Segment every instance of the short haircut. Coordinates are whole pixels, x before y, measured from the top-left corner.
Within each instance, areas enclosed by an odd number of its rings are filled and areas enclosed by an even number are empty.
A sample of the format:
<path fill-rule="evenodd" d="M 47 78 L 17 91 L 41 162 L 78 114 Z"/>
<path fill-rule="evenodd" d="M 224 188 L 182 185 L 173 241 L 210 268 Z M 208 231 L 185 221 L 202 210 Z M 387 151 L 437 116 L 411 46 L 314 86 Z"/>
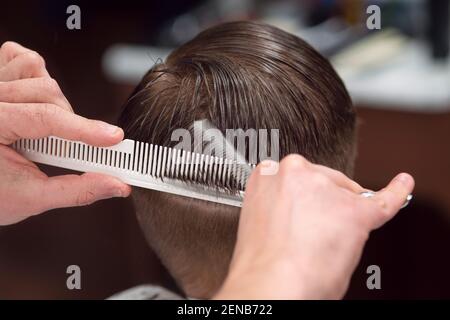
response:
<path fill-rule="evenodd" d="M 243 21 L 226 23 L 207 29 L 171 53 L 165 62 L 161 62 L 148 71 L 127 102 L 119 121 L 128 138 L 164 146 L 172 147 L 171 135 L 174 130 L 180 128 L 189 129 L 196 120 L 206 119 L 224 133 L 226 129 L 279 129 L 280 158 L 292 153 L 301 154 L 312 162 L 325 165 L 351 175 L 355 156 L 355 112 L 345 86 L 328 61 L 303 40 L 277 28 L 263 23 Z M 149 243 L 178 283 L 188 294 L 204 298 L 212 295 L 220 286 L 227 272 L 234 246 L 239 218 L 239 208 L 137 188 L 132 195 L 141 227 Z"/>

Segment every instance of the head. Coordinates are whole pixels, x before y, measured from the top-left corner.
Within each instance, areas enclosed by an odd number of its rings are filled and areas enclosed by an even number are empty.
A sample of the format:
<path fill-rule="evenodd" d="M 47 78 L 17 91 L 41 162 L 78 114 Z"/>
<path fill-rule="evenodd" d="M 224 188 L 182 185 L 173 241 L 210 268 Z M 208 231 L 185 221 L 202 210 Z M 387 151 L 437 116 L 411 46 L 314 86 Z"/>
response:
<path fill-rule="evenodd" d="M 171 141 L 172 131 L 181 128 L 189 129 L 196 120 L 206 119 L 225 134 L 225 129 L 278 129 L 280 158 L 292 153 L 300 153 L 312 162 L 328 166 L 351 175 L 355 156 L 355 113 L 349 96 L 342 82 L 328 61 L 301 39 L 274 27 L 256 22 L 231 22 L 210 28 L 177 49 L 163 62 L 153 67 L 144 77 L 126 104 L 119 122 L 128 138 L 165 146 L 173 147 L 176 142 Z M 226 275 L 235 244 L 239 215 L 239 208 L 143 189 L 135 189 L 132 196 L 140 225 L 150 245 L 186 294 L 193 297 L 208 298 L 218 290 Z"/>

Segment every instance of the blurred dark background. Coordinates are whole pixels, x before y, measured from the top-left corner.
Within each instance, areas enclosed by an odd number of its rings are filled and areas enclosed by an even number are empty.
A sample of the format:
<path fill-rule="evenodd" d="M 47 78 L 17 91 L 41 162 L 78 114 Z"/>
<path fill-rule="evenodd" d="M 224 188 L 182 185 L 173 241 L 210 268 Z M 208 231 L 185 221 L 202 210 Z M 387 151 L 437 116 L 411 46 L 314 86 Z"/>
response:
<path fill-rule="evenodd" d="M 206 27 L 224 21 L 242 19 L 257 19 L 271 23 L 305 38 L 333 62 L 347 85 L 357 108 L 359 120 L 359 150 L 355 179 L 363 185 L 377 190 L 398 172 L 405 171 L 415 176 L 417 185 L 413 202 L 385 227 L 372 233 L 346 298 L 391 299 L 418 298 L 450 298 L 450 257 L 447 253 L 450 242 L 450 64 L 448 58 L 448 1 L 360 1 L 356 0 L 338 1 L 140 1 L 130 0 L 120 3 L 84 1 L 33 1 L 17 0 L 3 3 L 0 13 L 0 43 L 13 40 L 37 51 L 45 58 L 49 72 L 58 82 L 77 113 L 87 117 L 113 122 L 117 119 L 122 104 L 141 76 L 156 60 Z M 103 299 L 117 292 L 139 284 L 149 283 L 158 284 L 177 290 L 172 280 L 145 242 L 137 224 L 131 201 L 114 199 L 97 203 L 89 207 L 56 210 L 15 225 L 0 228 L 0 299 Z M 382 30 L 368 30 L 365 24 L 367 16 L 365 10 L 369 4 L 378 4 L 382 10 Z M 72 264 L 80 265 L 82 272 L 82 290 L 67 290 L 66 285 L 66 267 Z M 368 290 L 366 286 L 366 268 L 373 263 L 381 267 L 381 290 Z M 68 30 L 66 26 L 66 7 L 76 3 L 81 9 L 81 30 Z M 63 173 L 63 169 L 43 168 L 50 175 Z"/>

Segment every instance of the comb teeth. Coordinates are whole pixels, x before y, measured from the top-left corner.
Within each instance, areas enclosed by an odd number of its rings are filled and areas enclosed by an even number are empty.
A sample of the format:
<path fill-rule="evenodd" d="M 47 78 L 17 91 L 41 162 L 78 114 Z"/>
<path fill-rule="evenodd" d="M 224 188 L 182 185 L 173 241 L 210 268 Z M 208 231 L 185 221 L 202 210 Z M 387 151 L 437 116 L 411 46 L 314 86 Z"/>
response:
<path fill-rule="evenodd" d="M 205 155 L 178 149 L 171 148 L 140 142 L 135 142 L 134 153 L 131 155 L 134 166 L 120 169 L 134 171 L 142 175 L 148 175 L 154 178 L 167 178 L 193 182 L 204 185 L 213 185 L 230 190 L 244 190 L 246 182 L 242 173 L 241 166 L 243 165 L 222 158 Z M 255 165 L 247 164 L 253 169 Z"/>
<path fill-rule="evenodd" d="M 249 167 L 252 171 L 255 164 L 240 164 L 228 159 L 171 148 L 130 140 L 125 140 L 115 146 L 105 148 L 91 146 L 81 142 L 67 140 L 55 137 L 47 137 L 39 139 L 24 139 L 16 141 L 12 147 L 27 158 L 32 161 L 80 171 L 85 171 L 105 173 L 121 178 L 124 182 L 139 186 L 217 202 L 240 206 L 244 189 L 248 178 L 244 173 Z M 180 186 L 182 183 L 185 191 L 178 189 L 172 192 L 170 185 Z M 187 182 L 192 182 L 193 186 L 188 187 Z M 163 186 L 166 182 L 169 186 Z M 213 194 L 212 198 L 207 195 Z"/>

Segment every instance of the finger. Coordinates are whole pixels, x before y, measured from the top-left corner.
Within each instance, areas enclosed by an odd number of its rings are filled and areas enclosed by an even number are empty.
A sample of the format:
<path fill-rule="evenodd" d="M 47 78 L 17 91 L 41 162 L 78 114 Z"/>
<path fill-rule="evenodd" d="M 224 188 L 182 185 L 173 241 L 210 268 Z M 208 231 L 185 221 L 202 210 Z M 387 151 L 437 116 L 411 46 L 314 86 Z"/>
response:
<path fill-rule="evenodd" d="M 388 186 L 376 193 L 372 198 L 366 199 L 375 203 L 375 207 L 377 220 L 374 225 L 374 229 L 379 227 L 394 217 L 404 204 L 409 194 L 411 194 L 414 188 L 414 179 L 409 174 L 401 173 L 394 178 L 388 185 Z"/>
<path fill-rule="evenodd" d="M 47 77 L 43 77 L 41 78 L 30 78 L 4 82 L 0 82 L 0 101 L 12 103 L 50 103 L 59 106 L 68 111 L 74 112 L 71 106 L 65 97 L 56 81 L 54 79 Z"/>
<path fill-rule="evenodd" d="M 265 174 L 264 170 L 269 170 L 278 164 L 271 160 L 264 160 L 259 163 L 253 171 L 248 179 L 245 189 L 245 194 L 243 204 L 243 210 L 240 212 L 247 212 L 250 214 L 242 214 L 240 219 L 247 219 L 246 215 L 259 215 L 263 213 L 257 210 L 250 210 L 256 201 L 257 203 L 261 197 L 265 197 L 262 195 L 269 190 L 271 186 L 273 186 L 275 182 L 276 176 L 272 175 Z"/>
<path fill-rule="evenodd" d="M 36 53 L 32 52 L 27 52 L 17 56 L 5 65 L 0 68 L 0 81 L 11 81 L 21 79 L 37 77 L 50 77 L 45 67 L 45 61 L 41 56 Z"/>
<path fill-rule="evenodd" d="M 123 138 L 124 134 L 122 129 L 116 126 L 111 125 L 101 121 L 87 119 L 67 111 L 53 104 L 22 104 L 0 103 L 0 110 L 0 143 L 8 145 L 21 138 L 29 138 L 34 139 L 46 137 L 52 135 L 74 141 L 81 141 L 94 146 L 110 146 L 119 143 Z"/>
<path fill-rule="evenodd" d="M 357 183 L 351 179 L 341 172 L 322 165 L 314 165 L 314 168 L 326 175 L 337 185 L 343 188 L 358 194 L 364 191 L 366 190 L 363 188 Z"/>
<path fill-rule="evenodd" d="M 247 181 L 246 187 L 246 191 L 252 192 L 254 188 L 255 189 L 261 186 L 261 183 L 270 183 L 270 181 L 273 181 L 272 176 L 271 174 L 266 174 L 266 170 L 274 168 L 279 166 L 279 163 L 271 160 L 262 160 L 251 173 Z"/>
<path fill-rule="evenodd" d="M 275 192 L 277 191 L 291 189 L 296 183 L 300 175 L 310 170 L 311 164 L 307 159 L 297 154 L 290 154 L 282 159 L 279 163 L 272 160 L 265 160 L 260 162 L 253 171 L 249 178 L 246 186 L 243 207 L 243 212 L 247 208 L 251 208 L 254 204 L 267 197 L 267 196 L 276 197 Z M 249 209 L 248 212 L 259 214 L 258 210 L 253 210 Z M 275 171 L 276 171 L 276 174 L 267 174 Z M 244 217 L 241 214 L 241 219 Z"/>
<path fill-rule="evenodd" d="M 4 66 L 5 65 L 19 55 L 25 53 L 30 52 L 34 52 L 31 50 L 26 48 L 19 44 L 15 42 L 9 41 L 5 41 L 0 48 L 0 67 Z"/>
<path fill-rule="evenodd" d="M 41 187 L 41 203 L 43 207 L 40 209 L 43 211 L 59 208 L 88 205 L 100 200 L 116 197 L 128 197 L 131 191 L 131 187 L 125 184 L 118 179 L 110 176 L 94 173 L 87 173 L 80 175 L 69 175 L 53 177 L 43 180 Z"/>

